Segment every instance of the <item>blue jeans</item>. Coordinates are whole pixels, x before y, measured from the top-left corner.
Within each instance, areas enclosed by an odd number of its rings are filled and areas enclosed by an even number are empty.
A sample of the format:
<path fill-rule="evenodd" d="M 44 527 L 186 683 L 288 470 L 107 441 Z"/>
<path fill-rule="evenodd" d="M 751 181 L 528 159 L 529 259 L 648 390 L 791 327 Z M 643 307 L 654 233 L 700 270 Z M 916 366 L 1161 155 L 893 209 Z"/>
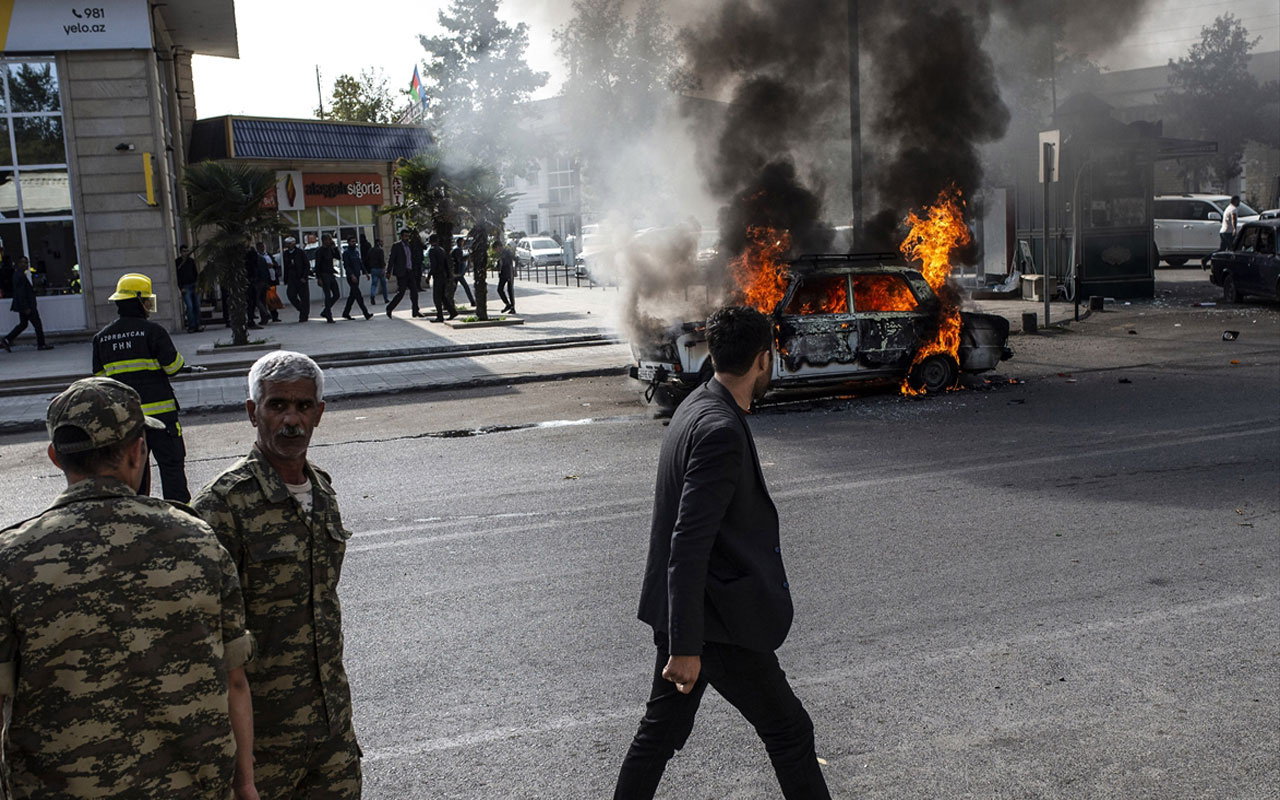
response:
<path fill-rule="evenodd" d="M 187 318 L 187 329 L 192 332 L 200 327 L 200 300 L 198 291 L 195 284 L 189 284 L 181 287 Z"/>
<path fill-rule="evenodd" d="M 371 272 L 371 292 L 370 296 L 371 302 L 375 300 L 380 286 L 384 304 L 388 301 L 387 284 L 384 269 L 373 269 Z"/>

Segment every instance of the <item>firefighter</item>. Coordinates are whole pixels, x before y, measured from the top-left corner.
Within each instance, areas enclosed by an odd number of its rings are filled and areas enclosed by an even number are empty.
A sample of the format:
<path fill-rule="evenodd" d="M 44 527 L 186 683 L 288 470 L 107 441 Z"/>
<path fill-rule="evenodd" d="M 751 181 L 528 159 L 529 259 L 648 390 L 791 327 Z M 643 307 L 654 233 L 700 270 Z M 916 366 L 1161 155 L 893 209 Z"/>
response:
<path fill-rule="evenodd" d="M 108 298 L 116 303 L 119 317 L 96 334 L 92 341 L 92 369 L 94 375 L 111 377 L 133 388 L 141 396 L 143 413 L 164 423 L 164 429 L 146 428 L 147 445 L 159 469 L 164 499 L 187 503 L 190 499 L 185 470 L 185 448 L 178 416 L 179 408 L 169 378 L 181 371 L 203 371 L 203 368 L 187 366 L 175 347 L 168 332 L 160 325 L 147 319 L 149 313 L 154 310 L 155 299 L 150 278 L 143 274 L 131 273 L 120 277 L 115 292 Z M 146 469 L 138 494 L 150 495 L 150 470 Z"/>

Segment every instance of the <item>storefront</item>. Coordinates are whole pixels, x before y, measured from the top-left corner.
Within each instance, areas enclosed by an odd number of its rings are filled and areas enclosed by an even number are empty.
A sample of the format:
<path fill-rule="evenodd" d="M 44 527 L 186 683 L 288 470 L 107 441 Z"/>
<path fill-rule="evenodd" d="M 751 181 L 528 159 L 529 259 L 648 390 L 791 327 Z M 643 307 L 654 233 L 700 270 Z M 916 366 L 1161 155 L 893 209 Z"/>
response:
<path fill-rule="evenodd" d="M 1 263 L 11 268 L 26 255 L 46 332 L 96 330 L 116 315 L 108 298 L 120 276 L 131 271 L 149 274 L 159 299 L 156 321 L 177 328 L 180 305 L 172 263 L 182 240 L 178 177 L 195 111 L 190 62 L 193 53 L 238 57 L 233 0 L 97 0 L 91 5 L 60 0 L 8 0 L 0 3 L 0 217 Z M 0 303 L 0 328 L 13 324 L 8 301 Z"/>

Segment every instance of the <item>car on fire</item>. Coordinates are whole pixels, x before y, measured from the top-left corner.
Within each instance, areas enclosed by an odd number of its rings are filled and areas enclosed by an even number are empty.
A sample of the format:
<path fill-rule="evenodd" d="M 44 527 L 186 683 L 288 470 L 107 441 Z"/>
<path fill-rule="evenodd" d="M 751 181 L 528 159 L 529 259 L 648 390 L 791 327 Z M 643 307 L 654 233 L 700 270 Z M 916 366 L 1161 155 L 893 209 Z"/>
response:
<path fill-rule="evenodd" d="M 1217 252 L 1212 255 L 1210 279 L 1216 285 L 1222 287 L 1224 300 L 1231 303 L 1240 303 L 1247 294 L 1280 300 L 1280 219 L 1261 219 L 1255 222 L 1243 224 L 1238 231 L 1230 249 Z"/>
<path fill-rule="evenodd" d="M 774 325 L 772 390 L 797 387 L 837 385 L 866 380 L 907 380 L 914 390 L 936 393 L 957 385 L 960 373 L 976 373 L 991 370 L 1013 354 L 1008 345 L 1009 323 L 1003 316 L 960 311 L 958 362 L 947 353 L 934 353 L 914 363 L 924 343 L 938 331 L 944 304 L 919 271 L 904 264 L 897 254 L 803 256 L 789 264 L 787 289 L 771 315 Z M 649 396 L 661 405 L 672 409 L 694 388 L 713 375 L 703 323 L 686 323 L 668 333 L 666 340 L 632 345 L 635 361 L 629 376 L 650 384 Z"/>

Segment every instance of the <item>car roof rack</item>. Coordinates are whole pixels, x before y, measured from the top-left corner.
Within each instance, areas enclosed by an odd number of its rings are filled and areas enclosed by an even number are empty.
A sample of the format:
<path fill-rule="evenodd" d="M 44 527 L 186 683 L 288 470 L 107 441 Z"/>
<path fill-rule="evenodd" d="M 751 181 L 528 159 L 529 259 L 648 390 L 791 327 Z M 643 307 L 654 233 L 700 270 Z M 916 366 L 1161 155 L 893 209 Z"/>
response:
<path fill-rule="evenodd" d="M 891 252 L 868 252 L 866 253 L 829 254 L 803 254 L 792 261 L 797 262 L 829 263 L 846 262 L 851 260 L 882 261 L 886 260 L 903 261 L 901 253 Z"/>

